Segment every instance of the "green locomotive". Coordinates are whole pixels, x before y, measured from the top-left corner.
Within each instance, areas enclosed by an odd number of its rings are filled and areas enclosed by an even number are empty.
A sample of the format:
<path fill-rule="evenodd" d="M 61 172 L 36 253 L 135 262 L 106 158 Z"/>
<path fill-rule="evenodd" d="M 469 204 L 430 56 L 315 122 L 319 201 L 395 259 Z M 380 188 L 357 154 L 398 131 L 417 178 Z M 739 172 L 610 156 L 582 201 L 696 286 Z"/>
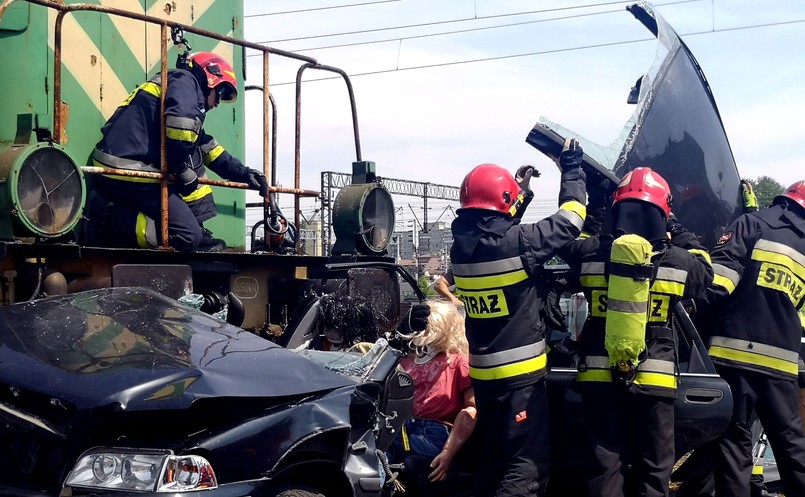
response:
<path fill-rule="evenodd" d="M 259 333 L 278 334 L 286 324 L 302 291 L 314 279 L 322 279 L 336 262 L 393 262 L 385 253 L 393 227 L 394 208 L 390 196 L 377 179 L 374 163 L 362 161 L 352 85 L 344 72 L 307 57 L 243 41 L 243 1 L 215 0 L 164 3 L 145 0 L 126 3 L 137 7 L 129 10 L 108 7 L 106 2 L 80 3 L 71 1 L 21 0 L 0 3 L 0 64 L 7 69 L 1 72 L 0 117 L 0 304 L 4 305 L 46 296 L 108 286 L 147 285 L 174 297 L 190 292 L 203 296 L 207 310 L 213 311 L 237 301 L 242 319 L 241 326 Z M 164 244 L 153 249 L 104 247 L 89 243 L 82 236 L 93 179 L 103 171 L 92 165 L 91 154 L 100 137 L 100 128 L 133 89 L 153 76 L 173 68 L 177 56 L 188 51 L 191 41 L 193 50 L 215 52 L 231 62 L 237 74 L 239 94 L 244 91 L 246 49 L 263 53 L 263 84 L 255 89 L 269 89 L 268 66 L 270 58 L 283 57 L 297 60 L 301 70 L 318 69 L 339 73 L 346 82 L 353 112 L 356 158 L 352 166 L 353 184 L 341 190 L 335 202 L 332 223 L 337 238 L 330 257 L 303 255 L 300 240 L 283 238 L 289 225 L 300 226 L 299 197 L 319 197 L 319 191 L 303 189 L 299 182 L 301 165 L 297 146 L 294 187 L 275 187 L 276 165 L 273 160 L 275 118 L 270 92 L 263 91 L 263 107 L 249 112 L 263 112 L 263 170 L 269 181 L 272 201 L 264 202 L 262 220 L 254 226 L 246 227 L 246 184 L 220 180 L 212 173 L 200 181 L 214 188 L 218 215 L 207 223 L 216 236 L 226 241 L 227 250 L 215 253 L 179 252 Z M 244 157 L 246 109 L 243 98 L 209 116 L 204 127 L 235 156 Z M 276 195 L 296 195 L 294 218 L 284 220 L 276 207 Z M 164 189 L 172 179 L 163 164 L 163 173 L 154 173 Z M 247 248 L 247 229 L 253 234 Z"/>

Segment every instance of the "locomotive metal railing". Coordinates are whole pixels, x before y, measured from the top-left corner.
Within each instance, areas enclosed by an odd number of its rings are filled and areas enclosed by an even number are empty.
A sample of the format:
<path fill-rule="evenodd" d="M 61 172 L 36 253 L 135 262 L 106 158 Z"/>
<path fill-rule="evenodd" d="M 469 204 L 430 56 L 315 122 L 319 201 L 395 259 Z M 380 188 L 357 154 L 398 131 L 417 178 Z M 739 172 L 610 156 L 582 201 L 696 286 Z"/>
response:
<path fill-rule="evenodd" d="M 269 128 L 268 118 L 271 113 L 270 91 L 263 91 L 263 171 L 269 183 L 269 192 L 295 195 L 294 223 L 300 227 L 301 214 L 300 197 L 321 197 L 320 191 L 301 189 L 301 156 L 300 152 L 301 136 L 301 74 L 307 68 L 336 72 L 345 80 L 351 107 L 357 161 L 361 161 L 360 142 L 355 101 L 351 83 L 347 74 L 339 69 L 319 64 L 314 58 L 254 43 L 165 19 L 100 5 L 84 4 L 67 5 L 60 2 L 48 0 L 23 0 L 30 3 L 57 10 L 54 31 L 54 48 L 53 139 L 60 144 L 66 123 L 61 101 L 62 43 L 62 27 L 65 16 L 77 11 L 90 11 L 132 19 L 161 26 L 161 103 L 163 110 L 168 81 L 168 66 L 167 59 L 168 43 L 171 39 L 169 30 L 175 28 L 242 47 L 260 51 L 263 55 L 263 89 L 269 88 L 269 55 L 273 54 L 297 60 L 303 63 L 298 72 L 296 84 L 296 100 L 294 188 L 276 187 L 276 168 L 271 166 L 273 150 L 277 140 L 269 138 L 277 132 L 275 124 Z M 83 167 L 82 171 L 92 174 L 145 177 L 161 180 L 162 209 L 161 213 L 162 239 L 162 249 L 168 249 L 168 184 L 171 179 L 168 174 L 166 156 L 165 117 L 163 111 L 161 123 L 161 144 L 160 149 L 161 173 L 152 173 L 117 170 L 111 172 L 107 169 L 95 167 Z M 243 183 L 205 178 L 200 178 L 199 183 L 222 187 L 247 189 L 248 185 Z M 10 1 L 0 3 L 0 19 Z M 301 253 L 301 240 L 297 239 L 297 253 Z M 271 128 L 271 135 L 266 131 Z"/>

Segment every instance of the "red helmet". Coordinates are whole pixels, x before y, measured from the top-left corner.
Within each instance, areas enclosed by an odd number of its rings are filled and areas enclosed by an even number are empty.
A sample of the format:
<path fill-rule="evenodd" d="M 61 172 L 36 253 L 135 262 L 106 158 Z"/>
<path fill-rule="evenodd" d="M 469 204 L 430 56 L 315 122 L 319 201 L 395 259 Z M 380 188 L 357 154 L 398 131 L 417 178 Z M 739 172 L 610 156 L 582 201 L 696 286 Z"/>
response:
<path fill-rule="evenodd" d="M 237 81 L 234 70 L 230 64 L 222 57 L 210 52 L 199 52 L 189 56 L 189 65 L 199 79 L 205 78 L 207 87 L 211 89 L 218 89 L 222 101 L 233 103 L 237 97 Z M 197 70 L 201 68 L 203 73 Z M 205 84 L 204 80 L 199 83 Z"/>
<path fill-rule="evenodd" d="M 622 201 L 631 199 L 647 202 L 658 207 L 663 213 L 666 219 L 670 216 L 672 199 L 670 188 L 666 181 L 657 173 L 647 167 L 638 167 L 626 174 L 619 183 L 614 195 L 613 202 L 613 206 Z"/>
<path fill-rule="evenodd" d="M 460 204 L 462 209 L 487 209 L 509 214 L 509 207 L 514 203 L 519 192 L 519 187 L 511 173 L 496 164 L 482 164 L 477 166 L 465 176 L 460 188 Z"/>
<path fill-rule="evenodd" d="M 774 198 L 774 203 L 776 203 L 783 198 L 789 199 L 805 209 L 805 180 L 801 180 L 793 184 L 789 187 L 780 195 Z"/>

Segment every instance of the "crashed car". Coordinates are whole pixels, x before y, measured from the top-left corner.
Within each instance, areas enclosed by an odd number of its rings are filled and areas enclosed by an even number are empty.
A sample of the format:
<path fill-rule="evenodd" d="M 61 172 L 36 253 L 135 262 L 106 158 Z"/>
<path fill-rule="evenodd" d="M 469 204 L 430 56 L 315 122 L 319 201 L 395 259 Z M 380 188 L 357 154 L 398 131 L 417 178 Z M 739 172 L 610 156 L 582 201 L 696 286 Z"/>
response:
<path fill-rule="evenodd" d="M 366 355 L 311 351 L 301 355 L 146 288 L 124 287 L 96 290 L 0 308 L 0 495 L 16 496 L 101 495 L 192 495 L 198 490 L 209 496 L 378 496 L 392 477 L 382 455 L 403 419 L 410 415 L 413 395 L 411 378 L 395 369 L 402 354 L 380 339 Z"/>

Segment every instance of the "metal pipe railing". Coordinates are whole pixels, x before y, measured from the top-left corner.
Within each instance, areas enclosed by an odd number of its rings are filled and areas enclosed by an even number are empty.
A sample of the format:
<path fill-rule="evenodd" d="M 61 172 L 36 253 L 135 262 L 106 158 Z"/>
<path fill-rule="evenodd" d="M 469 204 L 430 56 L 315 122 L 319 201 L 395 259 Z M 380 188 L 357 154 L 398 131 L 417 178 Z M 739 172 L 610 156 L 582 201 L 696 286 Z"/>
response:
<path fill-rule="evenodd" d="M 352 111 L 357 157 L 360 161 L 360 146 L 354 98 L 351 83 L 346 73 L 338 69 L 320 65 L 314 58 L 234 38 L 169 20 L 101 5 L 83 4 L 67 5 L 50 0 L 24 0 L 30 3 L 58 10 L 54 31 L 54 121 L 53 138 L 57 143 L 61 143 L 65 127 L 62 99 L 61 75 L 62 29 L 64 18 L 67 14 L 80 11 L 91 11 L 133 19 L 161 26 L 161 48 L 160 52 L 161 74 L 161 105 L 164 110 L 164 99 L 167 92 L 168 78 L 167 50 L 168 28 L 175 28 L 242 47 L 263 52 L 263 88 L 269 88 L 269 55 L 273 54 L 304 62 L 303 67 L 327 70 L 341 74 L 346 79 Z M 299 150 L 301 123 L 299 113 L 301 106 L 301 69 L 297 78 L 297 114 L 296 123 L 297 131 L 294 170 L 294 188 L 275 187 L 276 167 L 269 168 L 277 141 L 271 142 L 267 133 L 270 104 L 270 92 L 264 90 L 263 107 L 263 171 L 270 186 L 269 192 L 294 194 L 295 198 L 295 222 L 298 227 L 300 212 L 299 197 L 319 197 L 321 192 L 300 189 L 301 164 Z M 163 248 L 167 248 L 167 218 L 168 214 L 167 199 L 167 187 L 170 177 L 167 172 L 164 111 L 161 122 L 162 139 L 160 149 L 161 173 L 150 173 L 90 167 L 81 168 L 85 172 L 91 174 L 148 177 L 161 180 Z M 249 188 L 245 183 L 200 178 L 199 183 L 232 188 Z M 6 0 L 0 4 L 0 17 L 10 2 Z M 274 120 L 272 131 L 277 126 Z"/>

